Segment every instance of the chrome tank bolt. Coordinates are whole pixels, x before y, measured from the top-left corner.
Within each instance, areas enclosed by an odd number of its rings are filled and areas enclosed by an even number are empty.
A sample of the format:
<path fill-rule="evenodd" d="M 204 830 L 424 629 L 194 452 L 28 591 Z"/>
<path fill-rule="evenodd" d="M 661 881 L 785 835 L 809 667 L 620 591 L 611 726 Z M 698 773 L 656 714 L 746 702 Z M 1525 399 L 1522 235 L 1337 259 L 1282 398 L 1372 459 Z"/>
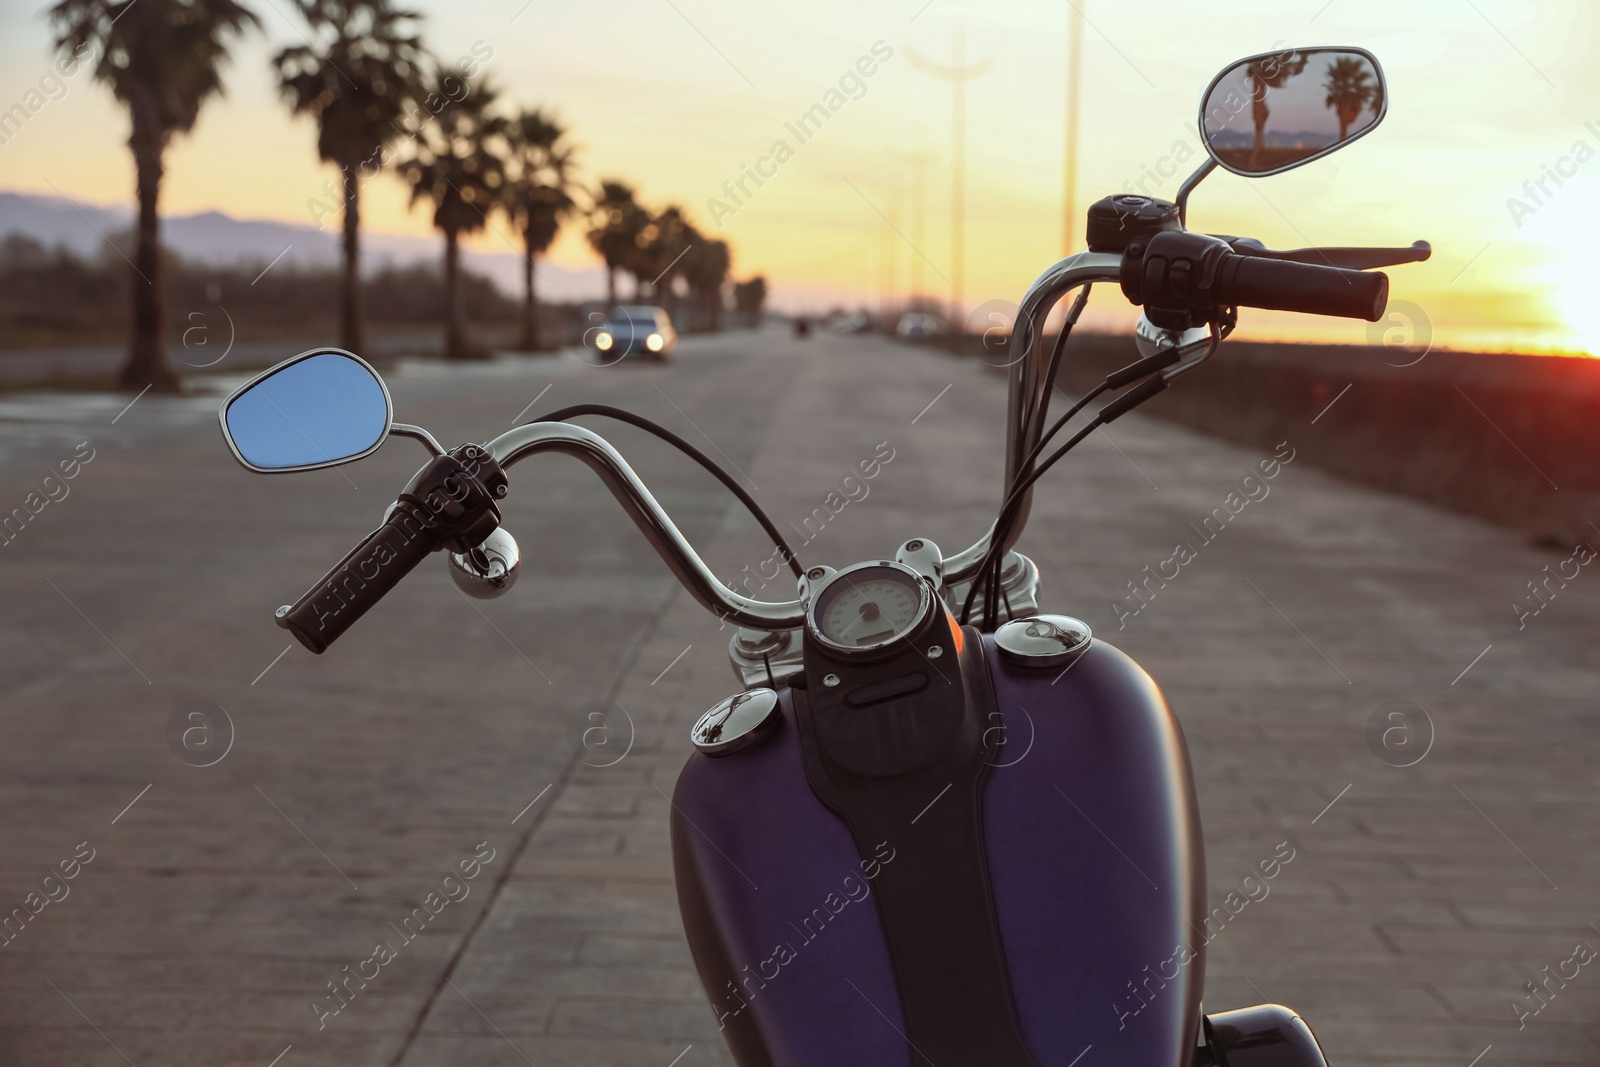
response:
<path fill-rule="evenodd" d="M 1044 668 L 1062 665 L 1072 660 L 1090 646 L 1093 634 L 1087 623 L 1065 615 L 1041 614 L 1011 620 L 995 631 L 994 641 L 1001 654 L 1009 662 L 1023 667 Z"/>
<path fill-rule="evenodd" d="M 691 741 L 699 752 L 709 756 L 724 756 L 749 746 L 774 729 L 781 719 L 778 695 L 771 688 L 756 688 L 727 698 L 705 713 L 691 729 Z"/>

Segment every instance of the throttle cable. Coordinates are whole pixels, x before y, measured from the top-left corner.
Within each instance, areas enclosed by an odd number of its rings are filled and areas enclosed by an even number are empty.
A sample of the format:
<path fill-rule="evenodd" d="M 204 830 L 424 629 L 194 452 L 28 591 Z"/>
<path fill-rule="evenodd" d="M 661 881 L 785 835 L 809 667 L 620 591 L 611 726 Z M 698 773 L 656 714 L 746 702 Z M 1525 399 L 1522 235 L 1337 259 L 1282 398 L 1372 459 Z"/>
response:
<path fill-rule="evenodd" d="M 783 535 L 762 508 L 725 470 L 694 446 L 676 434 L 650 419 L 622 409 L 602 404 L 576 404 L 556 410 L 527 421 L 534 423 L 563 421 L 577 416 L 596 415 L 615 419 L 651 433 L 684 453 L 713 475 L 736 496 L 786 558 L 786 562 L 797 578 L 804 577 L 805 569 Z"/>

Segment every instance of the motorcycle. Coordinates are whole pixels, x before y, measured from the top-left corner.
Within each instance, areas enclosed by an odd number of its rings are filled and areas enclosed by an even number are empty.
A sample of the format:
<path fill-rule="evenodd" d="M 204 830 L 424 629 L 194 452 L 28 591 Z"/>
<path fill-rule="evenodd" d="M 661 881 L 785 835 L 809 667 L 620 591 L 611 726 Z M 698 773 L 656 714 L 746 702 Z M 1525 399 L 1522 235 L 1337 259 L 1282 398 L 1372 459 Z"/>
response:
<path fill-rule="evenodd" d="M 1039 568 L 1014 547 L 1025 529 L 1035 482 L 1089 433 L 1139 406 L 1208 360 L 1247 307 L 1379 321 L 1389 281 L 1377 268 L 1428 259 L 1429 247 L 1271 250 L 1252 238 L 1207 235 L 1186 229 L 1188 196 L 1217 167 L 1256 178 L 1317 160 L 1372 131 L 1387 112 L 1387 84 L 1376 58 L 1360 49 L 1316 47 L 1249 56 L 1219 73 L 1202 97 L 1199 132 L 1208 156 L 1171 201 L 1124 193 L 1089 208 L 1086 249 L 1047 269 L 1025 294 L 1010 341 L 1005 489 L 994 524 L 967 550 L 948 555 L 927 538 L 909 538 L 889 557 L 837 568 L 801 564 L 777 527 L 733 478 L 689 443 L 638 415 L 594 404 L 553 411 L 489 440 L 447 449 L 422 427 L 395 422 L 388 387 L 355 353 L 315 349 L 269 370 L 228 397 L 219 413 L 223 436 L 249 470 L 274 474 L 353 462 L 396 434 L 420 441 L 432 455 L 370 535 L 275 619 L 319 655 L 428 555 L 445 550 L 456 585 L 477 597 L 504 595 L 518 577 L 519 549 L 499 516 L 513 466 L 536 454 L 565 453 L 591 467 L 695 601 L 737 628 L 728 649 L 742 688 L 697 720 L 671 803 L 673 857 L 682 921 L 706 995 L 739 1065 L 909 1064 L 913 1067 L 1093 1067 L 1326 1067 L 1314 1034 L 1290 1008 L 1266 1004 L 1209 1014 L 1201 1009 L 1206 941 L 1228 910 L 1208 908 L 1195 787 L 1183 733 L 1153 679 L 1074 617 L 1040 611 Z M 584 415 L 618 419 L 651 432 L 712 471 L 759 521 L 798 583 L 795 599 L 774 603 L 746 597 L 713 574 L 622 456 L 600 435 L 567 421 Z M 1109 283 L 1141 309 L 1136 361 L 1108 376 L 1053 421 L 1048 418 L 1057 372 L 1092 285 Z M 1072 437 L 1045 453 L 1066 425 L 1105 393 L 1114 393 Z M 1074 290 L 1058 337 L 1046 352 L 1045 319 Z"/>

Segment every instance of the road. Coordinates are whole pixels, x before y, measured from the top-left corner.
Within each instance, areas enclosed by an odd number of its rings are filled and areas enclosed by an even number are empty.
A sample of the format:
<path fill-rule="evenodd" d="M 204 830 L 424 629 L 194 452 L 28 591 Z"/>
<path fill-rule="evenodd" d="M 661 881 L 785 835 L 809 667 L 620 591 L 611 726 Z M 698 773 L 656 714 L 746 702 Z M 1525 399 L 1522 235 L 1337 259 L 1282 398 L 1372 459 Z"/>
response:
<path fill-rule="evenodd" d="M 517 589 L 494 603 L 469 603 L 430 563 L 320 658 L 290 644 L 270 618 L 370 528 L 424 454 L 398 438 L 365 462 L 294 477 L 255 477 L 235 466 L 217 434 L 214 394 L 174 399 L 14 394 L 0 402 L 0 506 L 20 506 L 60 461 L 79 459 L 68 487 L 0 547 L 0 688 L 5 727 L 0 752 L 0 907 L 38 910 L 0 952 L 0 1063 L 30 1065 L 704 1065 L 728 1063 L 678 930 L 667 838 L 667 802 L 693 719 L 733 687 L 719 625 L 681 593 L 588 469 L 558 457 L 519 466 L 505 518 L 527 558 Z M 1050 608 L 1078 615 L 1146 665 L 1183 719 L 1197 771 L 1213 904 L 1287 841 L 1295 858 L 1211 943 L 1207 1010 L 1278 1000 L 1303 1012 L 1336 1065 L 1594 1064 L 1600 1057 L 1600 967 L 1571 963 L 1579 943 L 1600 949 L 1600 729 L 1596 729 L 1600 578 L 1575 563 L 1521 622 L 1511 603 L 1571 556 L 1479 522 L 1341 482 L 1290 458 L 1270 481 L 1245 481 L 1263 455 L 1130 416 L 1044 482 L 1023 546 L 1042 566 Z M 954 552 L 978 535 L 995 505 L 1004 381 L 975 363 L 864 338 L 795 341 L 774 332 L 690 340 L 673 367 L 590 367 L 570 355 L 451 369 L 406 363 L 391 378 L 398 415 L 451 442 L 493 436 L 523 412 L 594 400 L 648 413 L 726 459 L 780 523 L 801 523 L 863 458 L 893 449 L 876 480 L 800 550 L 807 560 L 843 566 L 923 535 Z M 707 476 L 630 428 L 606 429 L 711 563 L 727 575 L 770 556 L 755 526 Z M 1143 601 L 1124 598 L 1183 541 L 1194 556 Z M 453 896 L 412 940 L 397 931 L 441 887 Z M 347 977 L 384 939 L 402 946 L 365 985 Z M 450 889 L 443 876 L 476 856 L 475 877 Z M 1209 541 L 1196 530 L 1219 507 L 1229 520 Z M 1298 439 L 1351 430 L 1305 425 Z"/>

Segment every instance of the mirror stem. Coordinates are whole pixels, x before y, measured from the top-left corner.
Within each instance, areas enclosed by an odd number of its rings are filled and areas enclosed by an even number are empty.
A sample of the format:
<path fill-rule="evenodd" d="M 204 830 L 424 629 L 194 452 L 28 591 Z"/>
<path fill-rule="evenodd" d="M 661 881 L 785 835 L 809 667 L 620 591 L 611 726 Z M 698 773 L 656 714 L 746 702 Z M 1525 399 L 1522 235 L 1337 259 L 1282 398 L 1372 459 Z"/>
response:
<path fill-rule="evenodd" d="M 1187 203 L 1192 190 L 1213 171 L 1217 168 L 1218 164 L 1214 158 L 1208 156 L 1206 160 L 1186 179 L 1180 187 L 1176 197 L 1180 224 L 1186 227 L 1187 223 Z"/>
<path fill-rule="evenodd" d="M 408 437 L 419 441 L 436 457 L 444 455 L 446 451 L 438 441 L 426 429 L 410 424 L 392 423 L 389 431 L 393 435 Z"/>

